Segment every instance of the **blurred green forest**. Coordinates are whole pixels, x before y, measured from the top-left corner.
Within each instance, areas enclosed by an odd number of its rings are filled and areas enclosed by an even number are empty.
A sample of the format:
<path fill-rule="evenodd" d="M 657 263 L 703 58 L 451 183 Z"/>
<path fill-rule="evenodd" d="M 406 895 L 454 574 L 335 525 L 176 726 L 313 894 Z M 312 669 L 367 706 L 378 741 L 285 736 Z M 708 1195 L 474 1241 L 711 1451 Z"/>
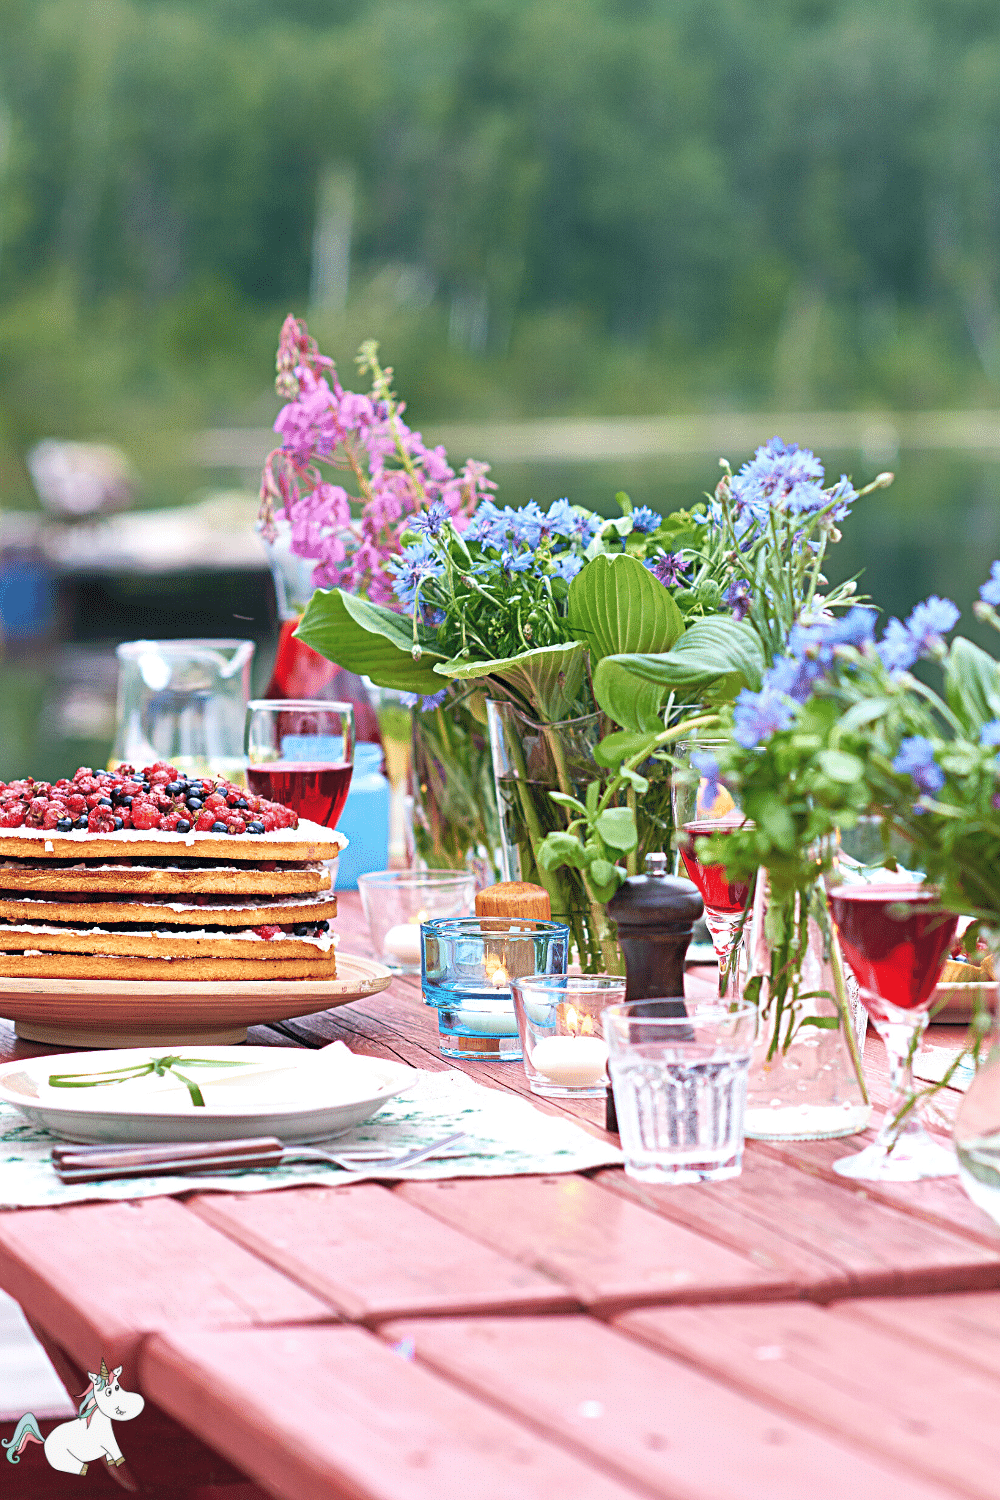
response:
<path fill-rule="evenodd" d="M 211 425 L 262 425 L 274 419 L 270 374 L 281 317 L 298 312 L 346 371 L 362 337 L 378 336 L 416 419 L 696 409 L 995 406 L 1000 375 L 1000 5 L 988 0 L 454 0 L 0 0 L 0 494 L 5 504 L 31 504 L 22 453 L 40 436 L 111 438 L 124 444 L 146 475 L 148 503 L 184 495 L 180 435 Z"/>

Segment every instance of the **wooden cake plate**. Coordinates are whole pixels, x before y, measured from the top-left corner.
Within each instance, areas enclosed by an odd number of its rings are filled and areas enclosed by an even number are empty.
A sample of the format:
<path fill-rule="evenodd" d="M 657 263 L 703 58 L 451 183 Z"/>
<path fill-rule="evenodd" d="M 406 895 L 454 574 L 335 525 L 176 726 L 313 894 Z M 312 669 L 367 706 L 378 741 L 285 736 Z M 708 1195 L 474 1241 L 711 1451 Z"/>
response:
<path fill-rule="evenodd" d="M 97 1048 L 186 1045 L 232 1045 L 246 1040 L 248 1026 L 312 1014 L 378 993 L 389 986 L 394 975 L 377 962 L 337 952 L 337 978 L 330 980 L 278 980 L 247 982 L 201 982 L 78 980 L 25 978 L 0 978 L 0 1014 L 14 1021 L 16 1034 L 26 1040 L 61 1046 Z"/>

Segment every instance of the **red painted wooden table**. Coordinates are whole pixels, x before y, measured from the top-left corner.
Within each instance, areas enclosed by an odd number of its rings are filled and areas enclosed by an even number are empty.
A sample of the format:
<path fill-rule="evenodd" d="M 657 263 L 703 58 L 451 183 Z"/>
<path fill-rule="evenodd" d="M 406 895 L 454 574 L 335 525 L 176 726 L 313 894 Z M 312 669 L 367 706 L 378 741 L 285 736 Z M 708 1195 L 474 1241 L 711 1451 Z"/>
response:
<path fill-rule="evenodd" d="M 128 1466 L 116 1475 L 149 1494 L 232 1500 L 265 1494 L 297 1500 L 560 1500 L 656 1495 L 685 1500 L 936 1500 L 963 1495 L 994 1500 L 1000 1488 L 1000 1235 L 951 1179 L 882 1189 L 835 1177 L 830 1163 L 859 1141 L 749 1146 L 741 1178 L 714 1186 L 656 1189 L 629 1182 L 619 1168 L 574 1175 L 303 1188 L 253 1195 L 206 1194 L 0 1213 L 0 1284 L 21 1303 L 72 1391 L 103 1353 L 148 1400 L 141 1419 L 116 1429 Z M 396 981 L 384 995 L 290 1025 L 309 1040 L 341 1038 L 358 1051 L 440 1069 L 435 1013 L 422 1005 L 415 981 Z M 113 1478 L 93 1467 L 85 1480 L 46 1473 L 35 1448 L 6 1488 L 38 1498 L 114 1488 Z M 464 1070 L 487 1085 L 527 1093 L 519 1064 L 469 1063 Z M 357 902 L 344 896 L 339 923 L 346 951 L 368 951 Z M 870 1038 L 866 1060 L 877 1110 L 887 1097 L 880 1047 Z M 535 1101 L 601 1132 L 600 1107 Z M 44 1051 L 15 1042 L 7 1027 L 5 1056 Z M 261 1027 L 253 1042 L 293 1043 Z"/>

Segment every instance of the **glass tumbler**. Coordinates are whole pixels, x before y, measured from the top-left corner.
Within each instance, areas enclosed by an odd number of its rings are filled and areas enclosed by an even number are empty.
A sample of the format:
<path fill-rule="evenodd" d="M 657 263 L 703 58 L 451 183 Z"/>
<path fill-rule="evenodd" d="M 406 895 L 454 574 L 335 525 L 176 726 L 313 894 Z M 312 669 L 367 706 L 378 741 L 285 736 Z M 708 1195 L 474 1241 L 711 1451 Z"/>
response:
<path fill-rule="evenodd" d="M 639 1180 L 661 1184 L 681 1184 L 720 1180 L 738 1175 L 742 1165 L 747 1078 L 756 1024 L 756 1008 L 750 1003 L 697 1003 L 677 997 L 612 1005 L 604 1011 L 605 1035 L 609 1051 L 609 1066 L 627 1174 Z"/>

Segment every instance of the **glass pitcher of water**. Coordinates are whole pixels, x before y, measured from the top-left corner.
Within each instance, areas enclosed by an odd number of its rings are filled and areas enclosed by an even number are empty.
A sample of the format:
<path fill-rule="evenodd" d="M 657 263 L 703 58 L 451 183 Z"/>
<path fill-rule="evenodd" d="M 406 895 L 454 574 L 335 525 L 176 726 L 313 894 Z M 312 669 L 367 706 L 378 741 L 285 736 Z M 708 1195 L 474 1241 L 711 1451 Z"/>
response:
<path fill-rule="evenodd" d="M 163 759 L 185 775 L 208 774 L 244 782 L 243 730 L 250 690 L 250 670 L 255 647 L 252 641 L 231 639 L 183 639 L 160 641 L 143 640 L 123 643 L 116 648 L 119 665 L 116 734 L 109 770 L 124 762 L 139 768 Z"/>

